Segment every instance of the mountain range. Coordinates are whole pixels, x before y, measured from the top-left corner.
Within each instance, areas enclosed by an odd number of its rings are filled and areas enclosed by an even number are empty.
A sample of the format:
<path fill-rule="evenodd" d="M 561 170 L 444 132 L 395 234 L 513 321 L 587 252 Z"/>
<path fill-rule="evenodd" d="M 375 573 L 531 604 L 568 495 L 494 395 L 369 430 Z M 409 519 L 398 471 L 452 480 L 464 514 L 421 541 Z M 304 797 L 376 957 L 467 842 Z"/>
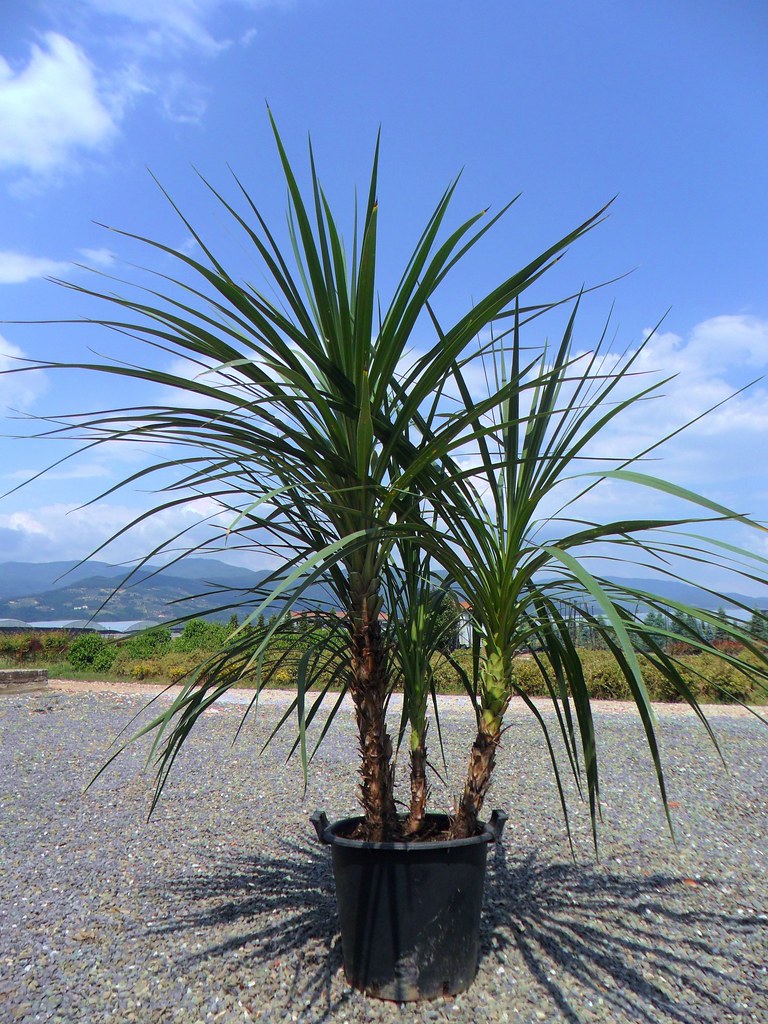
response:
<path fill-rule="evenodd" d="M 13 618 L 28 621 L 87 619 L 95 616 L 103 620 L 172 619 L 181 615 L 210 613 L 219 606 L 245 600 L 244 612 L 250 611 L 257 602 L 255 594 L 268 572 L 247 570 L 216 560 L 200 558 L 187 558 L 167 567 L 147 565 L 125 580 L 130 568 L 96 560 L 83 563 L 72 561 L 40 563 L 10 562 L 0 563 L 0 618 Z M 229 617 L 228 611 L 219 613 L 219 617 Z"/>
<path fill-rule="evenodd" d="M 95 616 L 103 620 L 169 620 L 181 615 L 217 614 L 213 609 L 237 601 L 243 602 L 242 613 L 247 614 L 258 602 L 257 592 L 268 574 L 266 570 L 251 570 L 208 558 L 188 557 L 168 567 L 145 566 L 124 583 L 128 568 L 101 561 L 76 562 L 68 561 L 39 563 L 21 562 L 0 562 L 0 617 L 32 621 L 86 619 Z M 652 580 L 638 578 L 615 581 L 640 590 L 649 590 L 676 601 L 715 610 L 724 602 L 691 585 L 671 580 Z M 725 596 L 736 604 L 768 610 L 768 594 L 761 599 L 730 592 Z M 302 606 L 315 607 L 323 602 L 323 590 L 316 586 L 308 590 Z M 218 617 L 229 617 L 230 611 L 218 612 Z"/>

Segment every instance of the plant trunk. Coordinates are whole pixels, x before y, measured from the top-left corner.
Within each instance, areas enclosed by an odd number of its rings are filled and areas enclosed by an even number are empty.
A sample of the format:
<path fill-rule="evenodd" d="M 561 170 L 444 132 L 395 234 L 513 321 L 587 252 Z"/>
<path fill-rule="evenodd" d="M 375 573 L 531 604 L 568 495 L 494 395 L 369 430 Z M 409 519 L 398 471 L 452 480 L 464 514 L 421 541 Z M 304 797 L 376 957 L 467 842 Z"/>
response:
<path fill-rule="evenodd" d="M 467 775 L 464 788 L 451 829 L 452 838 L 466 838 L 476 835 L 479 830 L 479 818 L 487 792 L 490 786 L 492 774 L 495 764 L 495 757 L 501 736 L 501 727 L 482 721 L 471 750 Z"/>
<path fill-rule="evenodd" d="M 497 749 L 500 743 L 504 715 L 508 705 L 511 692 L 512 671 L 511 653 L 504 650 L 495 650 L 491 649 L 487 656 L 482 672 L 481 691 L 481 715 L 477 733 L 470 755 L 466 780 L 451 829 L 452 838 L 466 838 L 476 835 L 479 830 L 479 818 L 491 781 Z"/>
<path fill-rule="evenodd" d="M 364 599 L 361 616 L 356 615 L 353 626 L 350 691 L 355 706 L 361 757 L 361 774 L 360 799 L 365 819 L 365 838 L 370 841 L 379 842 L 395 838 L 397 833 L 397 817 L 394 797 L 393 746 L 386 727 L 385 712 L 388 676 L 380 625 L 377 614 L 374 620 L 366 614 L 368 602 Z"/>
<path fill-rule="evenodd" d="M 403 831 L 406 836 L 413 836 L 419 833 L 424 823 L 429 796 L 429 789 L 426 777 L 427 758 L 425 742 L 426 730 L 416 746 L 411 749 L 410 758 L 411 767 L 410 776 L 411 799 L 409 813 Z"/>

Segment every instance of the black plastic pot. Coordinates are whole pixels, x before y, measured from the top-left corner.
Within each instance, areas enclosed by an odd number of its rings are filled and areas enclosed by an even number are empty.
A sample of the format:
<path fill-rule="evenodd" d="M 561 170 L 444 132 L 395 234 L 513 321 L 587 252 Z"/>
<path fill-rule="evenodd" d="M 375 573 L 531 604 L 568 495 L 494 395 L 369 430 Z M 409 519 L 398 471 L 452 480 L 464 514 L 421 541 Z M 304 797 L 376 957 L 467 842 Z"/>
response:
<path fill-rule="evenodd" d="M 343 838 L 361 818 L 345 818 L 330 825 L 324 812 L 317 811 L 311 819 L 320 841 L 331 846 L 337 898 L 345 975 L 352 986 L 378 998 L 400 1001 L 431 999 L 467 990 L 475 977 L 478 961 L 479 933 L 488 844 L 500 839 L 507 815 L 495 810 L 481 835 L 467 839 L 430 842 L 373 843 Z M 430 820 L 444 827 L 449 822 L 445 815 L 429 815 Z"/>

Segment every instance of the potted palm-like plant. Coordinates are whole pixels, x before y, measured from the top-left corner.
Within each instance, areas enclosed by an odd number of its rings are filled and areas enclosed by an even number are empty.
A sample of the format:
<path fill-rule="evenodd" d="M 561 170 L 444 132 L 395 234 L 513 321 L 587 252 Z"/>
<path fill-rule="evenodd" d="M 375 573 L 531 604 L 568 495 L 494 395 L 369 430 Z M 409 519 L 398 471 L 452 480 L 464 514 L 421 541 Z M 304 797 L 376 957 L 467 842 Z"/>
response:
<path fill-rule="evenodd" d="M 673 688 L 700 713 L 678 663 L 624 599 L 666 612 L 670 638 L 692 610 L 652 594 L 622 589 L 586 567 L 595 544 L 701 559 L 674 531 L 700 519 L 733 518 L 734 512 L 622 464 L 586 478 L 577 471 L 593 439 L 654 387 L 629 392 L 632 359 L 618 366 L 572 352 L 573 310 L 557 349 L 533 354 L 522 342 L 523 331 L 563 304 L 523 304 L 523 296 L 572 243 L 601 220 L 602 210 L 502 280 L 450 327 L 440 326 L 432 298 L 452 269 L 499 218 L 474 217 L 447 233 L 442 229 L 454 187 L 444 193 L 425 227 L 388 304 L 381 305 L 376 287 L 377 149 L 367 196 L 348 251 L 318 180 L 310 150 L 310 200 L 304 198 L 276 129 L 274 133 L 289 195 L 290 256 L 282 252 L 246 189 L 238 182 L 246 214 L 210 190 L 253 247 L 272 288 L 269 293 L 237 280 L 179 211 L 203 255 L 198 259 L 148 239 L 140 240 L 180 266 L 177 280 L 161 274 L 162 290 L 119 293 L 72 285 L 78 292 L 109 303 L 115 314 L 96 322 L 187 360 L 199 373 L 178 374 L 118 363 L 77 364 L 80 369 L 152 381 L 174 389 L 175 403 L 73 417 L 55 432 L 82 437 L 86 445 L 125 440 L 161 442 L 165 456 L 123 483 L 162 473 L 165 498 L 139 519 L 208 495 L 228 514 L 228 544 L 268 550 L 281 561 L 259 590 L 214 610 L 249 608 L 245 625 L 189 676 L 176 699 L 140 731 L 154 733 L 158 799 L 179 750 L 203 712 L 246 674 L 265 687 L 264 654 L 314 583 L 323 583 L 333 608 L 325 627 L 302 637 L 295 701 L 283 720 L 297 722 L 296 750 L 308 771 L 307 731 L 331 693 L 329 677 L 339 684 L 330 719 L 350 696 L 358 729 L 361 815 L 330 825 L 322 813 L 314 818 L 319 837 L 331 844 L 349 901 L 341 910 L 345 967 L 352 984 L 387 998 L 423 998 L 463 989 L 474 976 L 486 846 L 500 835 L 503 815 L 485 825 L 481 817 L 509 700 L 520 695 L 554 747 L 543 716 L 516 680 L 514 657 L 521 647 L 531 647 L 553 702 L 572 770 L 586 777 L 593 824 L 600 794 L 589 692 L 565 615 L 574 608 L 601 633 L 635 699 L 664 792 L 652 710 L 636 651 L 639 645 Z M 436 618 L 445 592 L 452 589 L 469 603 L 474 633 L 472 667 L 458 672 L 477 716 L 477 733 L 453 815 L 428 812 L 428 722 L 440 723 L 432 656 L 440 641 Z M 582 492 L 609 478 L 667 491 L 695 511 L 672 519 L 596 523 L 558 520 L 547 505 L 570 476 Z M 407 739 L 410 754 L 409 813 L 398 814 L 394 774 L 395 747 Z M 722 626 L 756 656 L 748 671 L 765 686 L 768 658 L 737 625 Z M 403 713 L 394 733 L 386 715 L 394 688 L 403 690 Z M 476 361 L 491 365 L 485 394 L 472 390 Z M 435 338 L 425 351 L 415 344 L 431 323 Z M 429 878 L 450 868 L 447 893 Z M 262 628 L 246 628 L 272 612 L 278 613 Z M 718 656 L 740 665 L 740 656 L 722 651 Z M 377 871 L 378 887 L 365 883 L 369 871 Z"/>

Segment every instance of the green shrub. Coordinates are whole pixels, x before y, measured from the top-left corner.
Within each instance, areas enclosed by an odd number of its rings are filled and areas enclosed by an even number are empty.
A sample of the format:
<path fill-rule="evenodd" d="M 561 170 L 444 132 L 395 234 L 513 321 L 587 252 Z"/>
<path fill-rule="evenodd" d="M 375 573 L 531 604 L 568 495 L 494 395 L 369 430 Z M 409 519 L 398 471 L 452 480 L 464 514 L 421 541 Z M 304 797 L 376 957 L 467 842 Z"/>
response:
<path fill-rule="evenodd" d="M 180 653 L 172 651 L 157 660 L 159 672 L 162 679 L 170 683 L 178 683 L 190 674 L 199 662 L 199 658 L 190 653 Z"/>
<path fill-rule="evenodd" d="M 4 636 L 2 650 L 3 656 L 8 658 L 12 662 L 25 662 L 32 659 L 37 652 L 36 648 L 41 646 L 35 633 L 9 633 Z"/>
<path fill-rule="evenodd" d="M 111 669 L 116 659 L 117 651 L 115 645 L 100 634 L 95 632 L 85 632 L 80 634 L 72 641 L 67 654 L 67 660 L 73 668 L 83 670 L 106 671 Z"/>
<path fill-rule="evenodd" d="M 458 672 L 443 654 L 436 654 L 432 660 L 432 667 L 437 693 L 455 694 L 465 692 Z M 472 660 L 471 651 L 463 649 L 458 649 L 450 653 L 452 659 L 460 664 L 466 673 L 471 677 Z"/>
<path fill-rule="evenodd" d="M 172 641 L 170 629 L 166 627 L 155 627 L 130 636 L 120 644 L 121 648 L 125 653 L 126 657 L 134 659 L 144 659 L 162 655 L 170 650 Z"/>
<path fill-rule="evenodd" d="M 38 635 L 42 648 L 41 659 L 49 662 L 60 660 L 67 655 L 69 649 L 72 642 L 72 636 L 68 631 L 62 630 L 40 632 Z"/>
<path fill-rule="evenodd" d="M 119 650 L 113 666 L 113 671 L 116 676 L 139 681 L 146 680 L 155 680 L 161 683 L 177 683 L 184 679 L 199 662 L 199 658 L 192 655 L 186 655 L 170 652 L 152 657 L 131 658 L 125 650 Z"/>
<path fill-rule="evenodd" d="M 327 627 L 312 625 L 305 629 L 301 628 L 299 621 L 298 628 L 291 632 L 277 633 L 270 639 L 270 648 L 274 650 L 281 650 L 302 651 L 311 647 L 320 640 L 325 638 L 331 633 Z"/>
<path fill-rule="evenodd" d="M 20 634 L 12 632 L 2 632 L 0 635 L 0 658 L 5 659 L 14 659 L 18 646 L 18 638 Z"/>
<path fill-rule="evenodd" d="M 686 659 L 686 679 L 700 699 L 706 702 L 731 703 L 733 699 L 747 703 L 755 699 L 755 689 L 752 679 L 744 672 L 714 655 L 706 654 L 699 654 Z"/>
<path fill-rule="evenodd" d="M 530 655 L 517 655 L 514 660 L 514 669 L 515 681 L 522 692 L 531 697 L 544 696 L 549 692 L 541 669 L 534 658 Z"/>
<path fill-rule="evenodd" d="M 632 700 L 631 691 L 610 651 L 580 651 L 582 667 L 591 698 L 599 700 Z"/>
<path fill-rule="evenodd" d="M 124 672 L 131 678 L 139 681 L 152 678 L 152 679 L 159 678 L 159 666 L 156 659 L 149 659 L 144 660 L 140 659 L 125 660 L 124 664 Z"/>
<path fill-rule="evenodd" d="M 596 699 L 611 699 L 630 700 L 631 692 L 608 651 L 581 649 L 580 653 L 583 669 L 591 695 Z M 549 695 L 547 685 L 538 662 L 532 655 L 520 654 L 514 658 L 514 671 L 516 684 L 523 693 L 531 697 L 539 697 Z M 439 692 L 459 692 L 460 684 L 458 673 L 442 658 L 435 671 Z M 649 690 L 662 678 L 653 666 L 641 659 L 641 665 Z M 469 676 L 472 664 L 471 651 L 460 650 L 453 654 Z M 549 668 L 545 658 L 540 658 L 544 671 Z"/>
<path fill-rule="evenodd" d="M 25 630 L 5 633 L 0 633 L 0 658 L 11 663 L 41 663 L 61 657 L 66 650 L 69 642 L 69 634 L 63 631 L 52 632 Z"/>
<path fill-rule="evenodd" d="M 197 619 L 193 619 L 186 623 L 181 634 L 173 643 L 173 651 L 181 653 L 199 652 L 203 651 L 212 653 L 222 646 L 232 631 L 232 624 Z"/>
<path fill-rule="evenodd" d="M 684 699 L 679 692 L 662 673 L 650 662 L 645 658 L 641 658 L 640 661 L 649 695 L 652 701 L 666 703 L 680 703 Z M 695 695 L 701 696 L 699 689 L 689 676 L 685 680 Z"/>

